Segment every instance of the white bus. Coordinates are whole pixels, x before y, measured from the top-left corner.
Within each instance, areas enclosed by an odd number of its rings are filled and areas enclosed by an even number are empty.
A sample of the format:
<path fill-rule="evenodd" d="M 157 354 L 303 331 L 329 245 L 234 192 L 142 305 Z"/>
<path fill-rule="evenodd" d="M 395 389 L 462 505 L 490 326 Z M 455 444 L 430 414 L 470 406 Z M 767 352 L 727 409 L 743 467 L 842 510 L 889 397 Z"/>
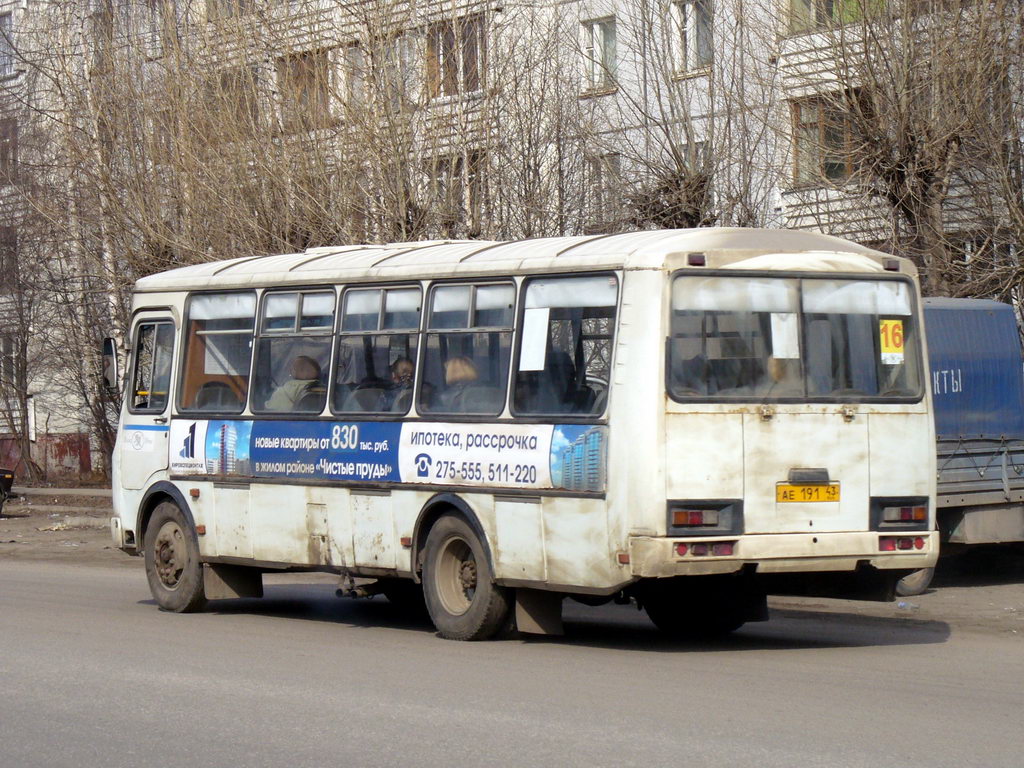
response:
<path fill-rule="evenodd" d="M 295 254 L 232 259 L 171 270 L 136 282 L 126 387 L 115 457 L 113 538 L 121 550 L 143 555 L 152 594 L 162 609 L 198 610 L 211 598 L 261 595 L 263 572 L 333 571 L 353 592 L 424 604 L 441 636 L 459 639 L 487 638 L 513 620 L 522 632 L 558 632 L 566 595 L 589 604 L 636 600 L 659 628 L 678 634 L 722 633 L 767 616 L 765 594 L 808 594 L 891 600 L 897 579 L 935 563 L 935 451 L 915 271 L 910 262 L 835 238 L 793 231 L 702 229 L 502 242 L 430 242 L 319 248 Z"/>

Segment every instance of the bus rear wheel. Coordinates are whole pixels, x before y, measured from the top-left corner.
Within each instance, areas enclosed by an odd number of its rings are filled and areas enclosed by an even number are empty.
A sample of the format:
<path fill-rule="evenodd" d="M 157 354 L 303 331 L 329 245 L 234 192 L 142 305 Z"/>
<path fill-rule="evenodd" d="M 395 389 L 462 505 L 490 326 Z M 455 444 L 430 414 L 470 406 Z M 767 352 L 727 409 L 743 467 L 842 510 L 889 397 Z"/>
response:
<path fill-rule="evenodd" d="M 670 582 L 652 583 L 641 593 L 642 604 L 651 621 L 663 634 L 682 639 L 707 639 L 724 636 L 740 628 L 756 613 L 757 603 L 763 599 L 762 595 L 742 589 L 711 583 L 696 585 L 684 585 Z"/>
<path fill-rule="evenodd" d="M 929 587 L 934 576 L 935 568 L 931 567 L 913 572 L 899 580 L 896 584 L 895 590 L 897 595 L 903 597 L 908 597 L 923 594 Z"/>
<path fill-rule="evenodd" d="M 424 591 L 422 586 L 407 579 L 395 579 L 383 578 L 378 580 L 380 591 L 392 605 L 404 613 L 412 617 L 421 618 L 426 617 L 427 613 L 424 600 Z"/>
<path fill-rule="evenodd" d="M 152 594 L 159 607 L 168 611 L 183 613 L 202 610 L 206 604 L 202 569 L 196 537 L 191 525 L 179 507 L 174 502 L 164 501 L 155 508 L 146 531 L 144 554 L 147 577 Z"/>
<path fill-rule="evenodd" d="M 490 638 L 504 626 L 511 606 L 508 590 L 496 585 L 482 544 L 474 531 L 464 519 L 457 515 L 449 513 L 441 516 L 431 529 L 424 546 L 423 579 L 424 596 L 428 613 L 439 633 L 445 638 L 459 640 L 478 640 Z"/>

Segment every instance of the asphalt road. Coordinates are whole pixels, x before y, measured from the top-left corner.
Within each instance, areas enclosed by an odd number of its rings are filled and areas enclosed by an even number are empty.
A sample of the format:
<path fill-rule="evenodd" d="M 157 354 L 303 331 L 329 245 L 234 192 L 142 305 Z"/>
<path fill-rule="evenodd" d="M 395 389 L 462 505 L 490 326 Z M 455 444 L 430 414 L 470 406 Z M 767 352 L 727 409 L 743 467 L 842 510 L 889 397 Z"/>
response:
<path fill-rule="evenodd" d="M 1024 756 L 1024 637 L 952 629 L 944 623 L 793 611 L 713 644 L 678 644 L 661 639 L 643 616 L 628 607 L 568 608 L 566 638 L 503 640 L 471 644 L 439 640 L 426 624 L 405 619 L 384 601 L 338 600 L 328 581 L 271 583 L 263 601 L 233 601 L 202 615 L 161 613 L 150 601 L 142 569 L 0 559 L 0 766 L 457 766 L 830 766 L 1023 766 Z"/>

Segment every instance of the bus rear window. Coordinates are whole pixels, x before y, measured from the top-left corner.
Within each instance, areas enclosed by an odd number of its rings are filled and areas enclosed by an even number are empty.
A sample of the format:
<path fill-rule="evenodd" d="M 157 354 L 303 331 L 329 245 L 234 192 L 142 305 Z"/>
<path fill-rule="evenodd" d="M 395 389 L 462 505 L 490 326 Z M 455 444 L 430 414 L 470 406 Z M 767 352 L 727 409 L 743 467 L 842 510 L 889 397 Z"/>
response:
<path fill-rule="evenodd" d="M 204 294 L 192 296 L 188 308 L 182 386 L 178 404 L 181 409 L 229 413 L 239 413 L 243 410 L 248 391 L 256 301 L 254 292 L 240 293 Z"/>
<path fill-rule="evenodd" d="M 673 284 L 668 380 L 669 392 L 675 398 L 831 399 L 919 397 L 921 393 L 920 348 L 908 283 L 900 281 L 678 276 Z"/>

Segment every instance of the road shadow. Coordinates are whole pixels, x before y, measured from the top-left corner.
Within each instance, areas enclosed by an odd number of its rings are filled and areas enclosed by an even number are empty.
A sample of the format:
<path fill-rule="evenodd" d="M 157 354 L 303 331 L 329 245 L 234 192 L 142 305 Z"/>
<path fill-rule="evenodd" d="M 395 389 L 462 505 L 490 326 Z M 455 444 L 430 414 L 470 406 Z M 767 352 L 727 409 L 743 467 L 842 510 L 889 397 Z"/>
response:
<path fill-rule="evenodd" d="M 940 558 L 932 584 L 932 588 L 953 587 L 982 587 L 1024 583 L 1024 546 L 1017 544 L 980 545 Z"/>
<path fill-rule="evenodd" d="M 377 627 L 437 633 L 429 619 L 389 602 L 383 595 L 358 599 L 335 596 L 335 586 L 330 584 L 294 582 L 294 583 L 265 585 L 263 598 L 230 599 L 210 601 L 204 613 L 231 615 L 249 615 L 332 623 L 354 628 L 371 628 Z M 156 607 L 155 601 L 150 599 L 137 602 Z"/>
<path fill-rule="evenodd" d="M 951 629 L 945 622 L 898 617 L 884 618 L 818 610 L 772 609 L 769 622 L 750 623 L 733 633 L 715 638 L 678 639 L 664 635 L 646 619 L 646 615 L 627 606 L 616 606 L 621 610 L 631 611 L 634 616 L 626 618 L 605 608 L 602 615 L 587 616 L 568 610 L 564 621 L 566 633 L 561 637 L 523 636 L 530 642 L 579 645 L 609 649 L 663 652 L 726 652 L 924 645 L 943 643 L 951 636 Z"/>
<path fill-rule="evenodd" d="M 951 633 L 950 626 L 943 622 L 903 617 L 885 618 L 819 610 L 773 609 L 771 621 L 748 624 L 733 634 L 713 639 L 680 640 L 663 635 L 635 606 L 609 605 L 591 609 L 566 599 L 564 606 L 564 636 L 525 635 L 511 630 L 501 633 L 495 641 L 588 647 L 629 651 L 674 653 L 685 652 L 728 652 L 926 645 L 946 642 Z M 207 613 L 262 616 L 292 620 L 325 622 L 354 629 L 382 628 L 438 635 L 429 619 L 390 603 L 382 596 L 359 600 L 335 597 L 333 585 L 297 583 L 267 585 L 264 598 L 211 601 Z M 151 599 L 140 603 L 156 605 Z"/>

